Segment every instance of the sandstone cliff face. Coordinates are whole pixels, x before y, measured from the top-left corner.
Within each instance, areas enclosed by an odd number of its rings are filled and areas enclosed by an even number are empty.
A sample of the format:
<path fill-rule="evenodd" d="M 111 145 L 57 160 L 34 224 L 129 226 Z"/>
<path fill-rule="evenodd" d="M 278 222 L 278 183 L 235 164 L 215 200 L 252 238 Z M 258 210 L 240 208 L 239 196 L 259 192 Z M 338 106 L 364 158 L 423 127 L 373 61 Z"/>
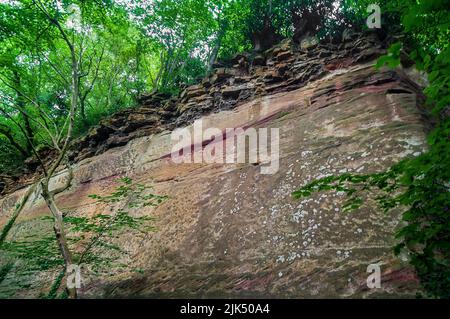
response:
<path fill-rule="evenodd" d="M 325 192 L 300 201 L 292 199 L 291 191 L 318 177 L 345 172 L 375 172 L 385 169 L 405 156 L 416 156 L 425 150 L 426 120 L 420 108 L 422 99 L 420 89 L 402 69 L 376 71 L 373 66 L 376 57 L 384 51 L 377 38 L 363 36 L 338 45 L 304 43 L 297 49 L 287 42 L 253 59 L 244 56 L 238 57 L 236 67 L 218 69 L 200 85 L 189 87 L 178 98 L 167 100 L 155 96 L 142 99 L 143 106 L 136 111 L 124 112 L 105 122 L 79 142 L 72 156 L 77 161 L 73 186 L 57 198 L 60 205 L 76 216 L 89 216 L 101 210 L 87 195 L 92 194 L 108 194 L 117 186 L 116 179 L 126 175 L 139 182 L 153 185 L 157 193 L 169 195 L 170 199 L 160 206 L 133 212 L 137 215 L 155 216 L 157 231 L 142 237 L 124 236 L 116 240 L 130 253 L 124 261 L 139 272 L 118 273 L 113 276 L 90 277 L 81 291 L 81 297 L 344 297 L 414 296 L 418 288 L 418 281 L 406 261 L 393 256 L 391 248 L 394 244 L 393 233 L 399 222 L 398 216 L 380 213 L 369 198 L 358 212 L 347 214 L 340 212 L 344 196 L 334 192 Z M 280 129 L 280 169 L 275 175 L 262 175 L 258 164 L 174 164 L 169 156 L 172 146 L 170 130 L 185 126 L 192 129 L 192 120 L 202 117 L 204 128 L 265 127 Z M 37 189 L 8 236 L 8 240 L 25 238 L 29 231 L 52 231 L 40 228 L 40 217 L 48 213 Z M 0 294 L 7 296 L 35 296 L 49 288 L 56 273 L 33 272 L 24 280 L 30 285 L 25 289 L 12 291 L 11 286 L 20 284 L 12 271 L 0 285 Z M 16 203 L 25 191 L 26 187 L 0 199 L 0 226 L 6 223 Z M 368 264 L 381 263 L 382 289 L 368 289 L 366 283 Z M 64 182 L 65 174 L 63 170 L 54 180 L 55 185 Z"/>

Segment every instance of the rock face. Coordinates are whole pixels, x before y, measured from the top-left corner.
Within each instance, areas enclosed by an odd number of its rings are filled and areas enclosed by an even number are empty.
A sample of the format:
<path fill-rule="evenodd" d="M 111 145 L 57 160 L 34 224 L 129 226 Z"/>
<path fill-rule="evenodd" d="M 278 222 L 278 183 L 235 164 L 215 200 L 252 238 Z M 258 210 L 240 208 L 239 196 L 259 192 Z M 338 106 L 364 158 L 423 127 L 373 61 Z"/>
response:
<path fill-rule="evenodd" d="M 310 297 L 414 297 L 419 284 L 408 262 L 392 255 L 393 234 L 400 221 L 396 214 L 386 215 L 378 211 L 370 197 L 359 211 L 349 214 L 340 212 L 345 197 L 336 192 L 324 192 L 302 200 L 294 200 L 290 195 L 296 188 L 319 177 L 346 172 L 363 173 L 381 171 L 406 156 L 416 156 L 425 150 L 425 137 L 428 125 L 421 109 L 421 89 L 400 69 L 375 71 L 374 60 L 383 50 L 378 40 L 370 36 L 353 38 L 350 50 L 345 42 L 338 45 L 309 43 L 306 49 L 295 48 L 287 41 L 252 60 L 241 56 L 235 67 L 218 69 L 200 84 L 188 88 L 177 98 L 168 100 L 160 96 L 143 97 L 141 108 L 124 112 L 106 121 L 80 141 L 72 157 L 77 160 L 73 187 L 57 198 L 61 206 L 75 216 L 87 216 L 99 212 L 99 206 L 86 196 L 90 194 L 108 194 L 115 189 L 117 177 L 128 176 L 139 182 L 153 185 L 157 193 L 169 195 L 169 200 L 160 206 L 136 211 L 136 215 L 156 216 L 156 231 L 139 238 L 125 235 L 117 240 L 128 251 L 127 264 L 140 271 L 91 278 L 80 291 L 82 297 Z M 192 120 L 202 117 L 204 128 L 266 127 L 280 129 L 280 168 L 275 175 L 262 175 L 257 164 L 174 164 L 169 155 L 172 147 L 170 131 L 178 127 L 192 128 Z M 37 190 L 9 234 L 8 240 L 24 238 L 30 229 L 38 229 L 40 217 L 49 214 Z M 13 291 L 9 288 L 17 280 L 12 271 L 0 285 L 0 296 L 35 296 L 49 289 L 56 273 L 32 272 L 26 289 Z M 25 192 L 25 187 L 0 199 L 0 225 L 6 224 L 16 203 Z M 368 264 L 381 264 L 381 288 L 369 289 L 366 284 Z M 64 182 L 66 174 L 63 170 L 54 180 L 55 186 Z"/>

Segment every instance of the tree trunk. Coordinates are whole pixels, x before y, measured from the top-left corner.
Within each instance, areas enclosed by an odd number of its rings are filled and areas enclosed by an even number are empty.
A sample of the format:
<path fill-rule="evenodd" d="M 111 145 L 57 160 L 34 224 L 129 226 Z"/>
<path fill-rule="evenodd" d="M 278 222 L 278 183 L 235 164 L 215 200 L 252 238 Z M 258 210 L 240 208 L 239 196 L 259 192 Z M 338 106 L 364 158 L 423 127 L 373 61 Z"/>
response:
<path fill-rule="evenodd" d="M 30 156 L 31 154 L 32 153 L 28 152 L 28 147 L 27 149 L 23 148 L 20 144 L 16 142 L 16 139 L 12 132 L 10 128 L 6 126 L 1 126 L 0 124 L 0 134 L 4 135 L 8 140 L 12 146 L 18 150 L 24 158 L 26 158 Z"/>
<path fill-rule="evenodd" d="M 263 27 L 259 30 L 254 30 L 251 36 L 253 43 L 253 49 L 257 52 L 266 50 L 270 48 L 281 40 L 281 36 L 277 32 L 272 23 L 271 16 L 267 15 L 264 18 Z"/>
<path fill-rule="evenodd" d="M 168 71 L 171 65 L 173 57 L 173 50 L 171 49 L 169 49 L 166 54 L 165 56 L 165 60 L 164 65 L 162 68 L 161 76 L 159 79 L 158 90 L 166 88 L 167 78 L 172 75 L 168 72 Z"/>
<path fill-rule="evenodd" d="M 32 1 L 41 12 L 45 14 L 49 21 L 56 26 L 59 31 L 62 38 L 66 43 L 71 53 L 71 81 L 72 87 L 70 111 L 68 115 L 68 123 L 67 134 L 64 140 L 63 146 L 59 150 L 59 155 L 53 162 L 50 168 L 46 169 L 45 165 L 41 163 L 46 178 L 41 182 L 42 190 L 42 195 L 54 218 L 54 231 L 60 251 L 65 263 L 66 273 L 69 273 L 67 268 L 73 264 L 72 256 L 67 243 L 63 222 L 63 215 L 56 204 L 54 198 L 56 194 L 61 192 L 70 186 L 72 175 L 71 170 L 68 182 L 65 186 L 57 190 L 50 191 L 49 188 L 50 181 L 57 169 L 65 158 L 71 142 L 74 126 L 76 113 L 79 100 L 79 83 L 80 79 L 79 68 L 79 62 L 77 59 L 77 54 L 74 47 L 74 42 L 71 42 L 68 35 L 63 28 L 57 18 L 51 16 L 43 4 L 40 2 Z M 77 294 L 76 287 L 72 288 L 68 288 L 67 291 L 70 298 L 76 298 Z"/>
<path fill-rule="evenodd" d="M 157 92 L 159 88 L 159 84 L 163 71 L 163 67 L 165 64 L 166 54 L 165 56 L 164 52 L 163 50 L 160 54 L 160 63 L 161 65 L 158 71 L 158 73 L 156 77 L 153 82 L 153 86 L 152 93 Z"/>
<path fill-rule="evenodd" d="M 82 96 L 82 98 L 80 98 L 80 110 L 82 122 L 84 128 L 86 128 L 88 127 L 88 123 L 86 115 L 85 104 L 85 100 Z"/>
<path fill-rule="evenodd" d="M 63 220 L 63 214 L 55 203 L 54 196 L 48 189 L 48 184 L 44 183 L 41 183 L 42 187 L 42 195 L 44 199 L 54 218 L 54 224 L 53 228 L 60 252 L 64 260 L 66 275 L 68 272 L 68 267 L 73 264 L 72 255 L 68 246 L 64 227 Z M 73 299 L 77 299 L 77 294 L 76 287 L 72 288 L 66 288 L 69 298 Z"/>
<path fill-rule="evenodd" d="M 221 47 L 223 36 L 225 35 L 226 29 L 226 22 L 222 21 L 219 22 L 220 28 L 220 29 L 218 33 L 214 47 L 210 56 L 209 62 L 208 65 L 208 71 L 211 71 L 213 65 L 216 61 L 220 47 Z"/>
<path fill-rule="evenodd" d="M 25 206 L 28 200 L 31 195 L 35 190 L 38 184 L 39 183 L 36 183 L 31 186 L 30 186 L 25 194 L 22 198 L 18 205 L 16 205 L 15 209 L 12 216 L 11 217 L 8 222 L 4 227 L 0 235 L 0 249 L 4 242 L 11 228 L 15 222 L 17 218 Z"/>
<path fill-rule="evenodd" d="M 29 116 L 26 111 L 25 104 L 26 104 L 24 98 L 21 93 L 19 93 L 21 90 L 21 79 L 19 73 L 16 71 L 14 71 L 14 83 L 16 87 L 17 91 L 17 99 L 16 97 L 17 105 L 21 111 L 20 113 L 22 118 L 24 122 L 26 137 L 25 135 L 27 146 L 27 153 L 30 154 L 32 153 L 32 144 L 31 144 L 34 138 L 34 132 L 31 126 Z"/>
<path fill-rule="evenodd" d="M 141 91 L 140 74 L 141 55 L 142 47 L 141 42 L 142 41 L 138 40 L 136 46 L 136 64 L 135 73 L 137 81 L 136 93 L 135 97 L 135 101 L 137 101 L 141 94 Z"/>

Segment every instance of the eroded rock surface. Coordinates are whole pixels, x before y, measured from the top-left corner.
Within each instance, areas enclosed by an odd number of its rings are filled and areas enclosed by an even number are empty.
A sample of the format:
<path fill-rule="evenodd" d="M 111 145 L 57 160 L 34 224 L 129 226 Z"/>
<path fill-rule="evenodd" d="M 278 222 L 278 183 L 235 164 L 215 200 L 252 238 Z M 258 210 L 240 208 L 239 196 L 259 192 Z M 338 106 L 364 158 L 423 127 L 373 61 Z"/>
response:
<path fill-rule="evenodd" d="M 201 84 L 186 89 L 179 98 L 169 100 L 153 96 L 142 99 L 143 106 L 108 120 L 79 142 L 74 185 L 58 197 L 59 204 L 75 216 L 88 216 L 101 210 L 87 195 L 92 194 L 109 194 L 117 185 L 116 178 L 126 175 L 139 182 L 154 185 L 156 193 L 169 195 L 170 199 L 159 207 L 133 212 L 137 215 L 153 215 L 157 231 L 142 237 L 124 236 L 118 239 L 129 253 L 128 266 L 142 271 L 90 278 L 81 291 L 81 297 L 319 297 L 413 297 L 418 289 L 418 281 L 406 260 L 392 256 L 393 234 L 400 221 L 396 214 L 386 215 L 378 211 L 370 197 L 359 211 L 347 215 L 341 212 L 344 195 L 334 192 L 324 192 L 302 200 L 294 200 L 290 195 L 296 188 L 319 177 L 346 172 L 363 173 L 381 171 L 406 156 L 416 156 L 425 150 L 426 120 L 420 108 L 422 99 L 420 89 L 401 69 L 376 71 L 373 66 L 375 57 L 383 51 L 377 39 L 365 37 L 354 39 L 350 51 L 345 43 L 328 48 L 326 44 L 316 44 L 295 48 L 286 42 L 249 62 L 240 56 L 240 65 L 230 69 L 218 69 Z M 170 131 L 177 127 L 192 127 L 192 120 L 201 117 L 205 128 L 266 127 L 280 129 L 280 169 L 275 175 L 262 175 L 258 164 L 174 164 L 169 157 L 172 146 Z M 24 238 L 29 230 L 39 228 L 39 218 L 48 212 L 37 190 L 10 233 L 8 240 Z M 13 292 L 9 288 L 15 280 L 13 271 L 0 285 L 0 296 L 35 296 L 49 288 L 56 274 L 31 272 L 28 289 Z M 0 226 L 7 222 L 17 201 L 27 189 L 22 189 L 1 199 Z M 380 262 L 382 273 L 382 289 L 369 289 L 366 284 L 367 265 Z M 54 180 L 54 185 L 63 183 L 66 174 L 63 170 Z"/>

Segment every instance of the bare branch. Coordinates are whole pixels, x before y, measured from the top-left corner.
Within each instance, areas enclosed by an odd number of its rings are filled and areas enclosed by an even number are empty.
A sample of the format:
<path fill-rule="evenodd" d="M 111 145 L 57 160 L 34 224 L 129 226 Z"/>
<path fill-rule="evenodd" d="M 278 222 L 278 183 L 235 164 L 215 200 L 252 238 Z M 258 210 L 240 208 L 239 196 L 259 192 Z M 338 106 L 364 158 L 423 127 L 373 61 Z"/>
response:
<path fill-rule="evenodd" d="M 45 174 L 47 173 L 46 167 L 44 163 L 36 149 L 33 143 L 26 132 L 24 128 L 19 124 L 5 111 L 1 108 L 0 107 L 0 111 L 6 115 L 4 116 L 6 116 L 18 126 L 27 140 L 28 141 L 33 153 L 36 157 L 38 159 L 39 163 L 42 167 Z"/>
<path fill-rule="evenodd" d="M 58 20 L 51 16 L 50 14 L 40 0 L 35 0 L 33 1 L 40 11 L 43 12 L 50 22 L 54 24 L 58 29 L 67 45 L 68 45 L 69 49 L 74 52 L 74 48 L 73 44 L 69 39 L 66 33 L 62 27 Z"/>
<path fill-rule="evenodd" d="M 60 77 L 63 81 L 65 85 L 70 86 L 70 83 L 63 74 L 49 58 L 43 54 L 38 52 L 38 54 L 42 55 L 52 68 Z"/>
<path fill-rule="evenodd" d="M 8 126 L 0 124 L 0 134 L 4 135 L 8 140 L 12 146 L 18 150 L 24 157 L 28 157 L 30 155 L 16 140 L 11 130 Z"/>
<path fill-rule="evenodd" d="M 29 97 L 24 93 L 20 90 L 6 81 L 0 76 L 0 80 L 7 86 L 14 90 L 15 91 L 27 100 L 37 107 L 40 112 L 40 116 L 42 119 L 42 114 L 43 114 L 48 118 L 50 119 L 50 117 L 45 111 L 36 101 Z M 43 124 L 39 121 L 33 116 L 29 115 L 24 109 L 20 107 L 15 107 L 18 111 L 26 116 L 34 122 L 38 124 L 40 126 L 51 136 L 52 140 L 55 140 L 53 134 L 48 128 L 45 124 Z"/>

